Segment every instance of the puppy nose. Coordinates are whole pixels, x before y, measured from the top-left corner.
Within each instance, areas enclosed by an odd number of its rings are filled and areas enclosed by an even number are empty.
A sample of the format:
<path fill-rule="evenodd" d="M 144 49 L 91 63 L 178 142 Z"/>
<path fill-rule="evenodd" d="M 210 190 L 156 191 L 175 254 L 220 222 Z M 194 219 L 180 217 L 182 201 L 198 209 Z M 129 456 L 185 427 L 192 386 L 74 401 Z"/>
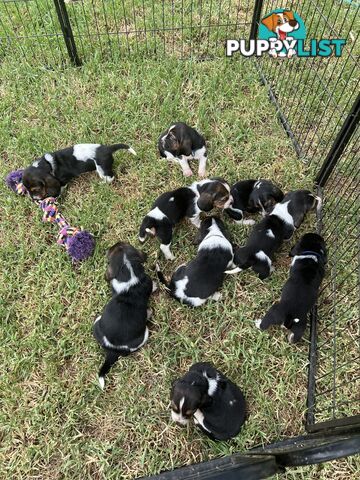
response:
<path fill-rule="evenodd" d="M 290 20 L 289 23 L 292 27 L 296 27 L 298 23 L 296 20 Z"/>

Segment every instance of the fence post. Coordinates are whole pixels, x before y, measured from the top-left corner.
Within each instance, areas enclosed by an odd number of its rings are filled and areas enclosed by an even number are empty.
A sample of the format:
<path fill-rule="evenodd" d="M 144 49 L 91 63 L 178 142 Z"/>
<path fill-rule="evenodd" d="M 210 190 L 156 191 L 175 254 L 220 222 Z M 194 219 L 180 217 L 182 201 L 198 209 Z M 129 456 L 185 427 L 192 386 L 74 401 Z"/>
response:
<path fill-rule="evenodd" d="M 61 28 L 66 46 L 71 62 L 76 66 L 81 66 L 81 62 L 78 55 L 76 46 L 70 22 L 64 0 L 54 0 L 54 2 L 58 18 Z"/>
<path fill-rule="evenodd" d="M 253 14 L 251 27 L 250 34 L 250 40 L 252 39 L 256 39 L 257 37 L 260 19 L 263 2 L 263 0 L 256 0 L 255 3 Z"/>
<path fill-rule="evenodd" d="M 331 173 L 336 165 L 344 150 L 351 138 L 360 119 L 360 93 L 355 101 L 336 138 L 320 170 L 316 178 L 316 184 L 322 187 L 325 185 Z"/>

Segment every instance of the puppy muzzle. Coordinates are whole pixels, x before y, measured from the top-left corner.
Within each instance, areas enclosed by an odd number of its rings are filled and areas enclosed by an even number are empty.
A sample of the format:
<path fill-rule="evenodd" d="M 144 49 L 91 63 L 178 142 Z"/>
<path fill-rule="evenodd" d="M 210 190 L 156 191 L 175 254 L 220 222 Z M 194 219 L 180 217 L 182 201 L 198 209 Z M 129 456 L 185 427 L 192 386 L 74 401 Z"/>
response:
<path fill-rule="evenodd" d="M 173 421 L 182 425 L 186 425 L 189 423 L 189 419 L 184 418 L 182 415 L 177 413 L 172 410 L 171 413 L 171 417 Z"/>

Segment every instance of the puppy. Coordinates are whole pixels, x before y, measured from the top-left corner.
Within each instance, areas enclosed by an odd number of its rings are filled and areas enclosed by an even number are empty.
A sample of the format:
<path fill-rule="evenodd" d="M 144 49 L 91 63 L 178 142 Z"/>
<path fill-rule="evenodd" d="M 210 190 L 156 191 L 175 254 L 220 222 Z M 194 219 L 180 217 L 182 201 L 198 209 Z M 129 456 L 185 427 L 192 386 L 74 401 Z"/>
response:
<path fill-rule="evenodd" d="M 327 260 L 327 253 L 324 240 L 320 235 L 313 233 L 308 233 L 303 236 L 291 250 L 290 255 L 293 259 L 291 265 L 289 278 L 283 287 L 280 302 L 275 303 L 270 309 L 262 320 L 256 321 L 256 326 L 262 330 L 266 330 L 271 325 L 283 325 L 289 330 L 288 341 L 291 343 L 297 343 L 301 338 L 305 330 L 307 321 L 307 315 L 314 306 L 317 300 L 319 289 L 325 274 L 325 267 Z"/>
<path fill-rule="evenodd" d="M 244 219 L 244 213 L 255 213 L 261 211 L 264 216 L 276 203 L 281 202 L 284 196 L 283 192 L 275 185 L 270 181 L 261 179 L 259 180 L 245 180 L 237 182 L 231 188 L 231 194 L 234 200 L 232 206 L 224 211 L 236 222 L 247 225 L 251 225 L 255 223 L 255 221 L 251 219 Z"/>
<path fill-rule="evenodd" d="M 198 228 L 200 227 L 200 213 L 203 211 L 207 212 L 216 207 L 224 209 L 231 205 L 233 200 L 230 194 L 230 187 L 223 179 L 213 178 L 194 183 L 189 187 L 180 188 L 160 195 L 154 203 L 151 210 L 145 217 L 142 222 L 139 233 L 139 241 L 144 242 L 147 236 L 154 236 L 158 237 L 161 243 L 160 248 L 167 260 L 172 260 L 175 258 L 171 252 L 170 248 L 174 226 L 186 217 Z"/>
<path fill-rule="evenodd" d="M 234 255 L 234 263 L 239 267 L 225 273 L 235 273 L 251 267 L 261 280 L 267 278 L 273 270 L 272 263 L 273 254 L 280 248 L 284 240 L 289 240 L 293 234 L 294 230 L 300 226 L 307 212 L 314 208 L 320 199 L 307 190 L 298 190 L 287 193 L 281 202 L 276 204 L 271 213 L 258 223 L 254 227 L 244 247 L 236 249 Z"/>
<path fill-rule="evenodd" d="M 158 267 L 157 268 L 159 280 L 166 286 L 172 296 L 180 302 L 193 307 L 197 307 L 202 305 L 207 301 L 211 299 L 217 301 L 222 297 L 219 291 L 223 283 L 226 270 L 235 266 L 233 262 L 233 249 L 222 221 L 216 217 L 207 217 L 201 224 L 199 236 L 199 244 L 197 256 L 190 263 L 180 266 L 173 275 L 169 284 Z"/>
<path fill-rule="evenodd" d="M 120 149 L 125 149 L 136 156 L 135 151 L 127 145 L 123 144 L 106 145 L 94 144 L 79 144 L 67 148 L 50 153 L 46 153 L 29 167 L 24 170 L 22 180 L 24 185 L 34 199 L 43 199 L 47 197 L 56 197 L 60 195 L 62 188 L 72 179 L 83 173 L 96 170 L 100 178 L 109 183 L 113 180 L 114 176 L 112 167 L 114 162 L 113 153 Z"/>
<path fill-rule="evenodd" d="M 140 349 L 148 340 L 148 333 L 147 323 L 149 319 L 148 302 L 153 289 L 153 283 L 149 276 L 145 273 L 143 265 L 146 259 L 146 255 L 125 242 L 118 242 L 108 250 L 108 265 L 105 276 L 106 280 L 111 283 L 113 297 L 105 307 L 102 314 L 95 321 L 93 332 L 98 343 L 106 352 L 105 361 L 99 371 L 99 384 L 103 390 L 105 383 L 104 377 L 120 356 L 126 356 Z"/>
<path fill-rule="evenodd" d="M 199 164 L 198 173 L 200 177 L 205 177 L 206 173 L 206 168 L 207 154 L 204 136 L 199 134 L 196 130 L 182 122 L 179 122 L 172 125 L 169 129 L 162 133 L 158 141 L 158 147 L 161 156 L 166 158 L 170 161 L 179 163 L 182 169 L 184 176 L 192 176 L 192 171 L 188 162 L 189 159 L 195 159 L 199 160 Z"/>
<path fill-rule="evenodd" d="M 290 33 L 299 28 L 299 22 L 295 19 L 294 14 L 291 10 L 283 10 L 283 12 L 273 13 L 267 16 L 263 19 L 261 23 L 265 25 L 270 31 L 276 34 L 277 39 L 283 42 L 284 40 L 291 41 L 294 37 L 287 35 Z M 286 54 L 282 52 L 278 53 L 274 47 L 269 53 L 274 57 L 281 56 L 285 56 Z M 287 56 L 290 58 L 296 54 L 296 50 L 290 48 L 287 53 Z"/>
<path fill-rule="evenodd" d="M 173 383 L 171 393 L 171 416 L 174 421 L 185 426 L 193 416 L 195 424 L 208 436 L 214 440 L 229 440 L 237 435 L 245 421 L 246 415 L 246 404 L 244 396 L 240 389 L 209 363 L 196 363 L 190 369 L 188 373 Z"/>

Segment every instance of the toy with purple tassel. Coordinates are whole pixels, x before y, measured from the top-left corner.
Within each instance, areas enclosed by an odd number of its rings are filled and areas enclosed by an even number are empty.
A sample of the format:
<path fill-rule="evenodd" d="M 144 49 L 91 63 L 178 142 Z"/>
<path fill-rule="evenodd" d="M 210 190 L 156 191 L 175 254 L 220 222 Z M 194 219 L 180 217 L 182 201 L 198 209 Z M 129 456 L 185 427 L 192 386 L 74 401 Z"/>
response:
<path fill-rule="evenodd" d="M 85 260 L 92 255 L 95 247 L 95 241 L 93 235 L 86 231 L 75 227 L 71 227 L 64 217 L 60 213 L 54 197 L 50 197 L 42 200 L 32 200 L 39 205 L 43 212 L 43 221 L 46 222 L 56 223 L 60 229 L 58 236 L 57 243 L 64 246 L 74 262 Z M 17 194 L 31 197 L 29 193 L 22 182 L 22 174 L 23 170 L 18 170 L 10 173 L 6 178 L 6 185 Z"/>

